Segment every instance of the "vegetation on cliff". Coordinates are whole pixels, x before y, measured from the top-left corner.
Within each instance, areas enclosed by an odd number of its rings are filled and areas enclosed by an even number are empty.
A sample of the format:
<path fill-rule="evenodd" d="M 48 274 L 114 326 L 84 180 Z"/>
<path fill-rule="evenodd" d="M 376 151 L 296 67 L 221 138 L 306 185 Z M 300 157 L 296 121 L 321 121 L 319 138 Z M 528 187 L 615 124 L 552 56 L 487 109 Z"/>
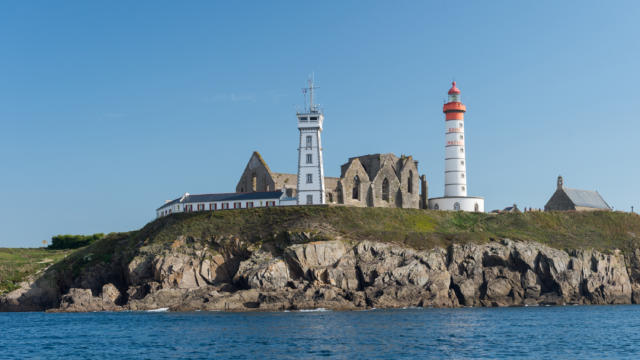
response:
<path fill-rule="evenodd" d="M 65 250 L 49 250 L 42 248 L 0 248 L 0 295 L 18 288 L 20 282 L 25 280 L 29 276 L 62 259 L 73 251 Z"/>
<path fill-rule="evenodd" d="M 137 249 L 144 245 L 160 245 L 172 242 L 179 236 L 203 240 L 226 237 L 240 240 L 244 243 L 257 245 L 268 244 L 280 249 L 299 241 L 340 239 L 347 242 L 370 240 L 393 243 L 421 250 L 461 243 L 483 244 L 495 239 L 505 238 L 534 241 L 560 249 L 590 248 L 607 251 L 615 248 L 625 250 L 638 248 L 640 232 L 640 215 L 619 212 L 539 212 L 492 214 L 435 211 L 411 209 L 336 207 L 315 206 L 311 207 L 280 207 L 177 214 L 154 220 L 138 231 L 109 234 L 78 250 L 59 251 L 40 249 L 0 249 L 0 293 L 14 289 L 17 283 L 51 263 L 57 263 L 53 268 L 75 277 L 84 268 L 101 264 L 108 266 L 114 262 L 125 263 L 136 255 Z M 302 238 L 295 234 L 306 234 Z"/>

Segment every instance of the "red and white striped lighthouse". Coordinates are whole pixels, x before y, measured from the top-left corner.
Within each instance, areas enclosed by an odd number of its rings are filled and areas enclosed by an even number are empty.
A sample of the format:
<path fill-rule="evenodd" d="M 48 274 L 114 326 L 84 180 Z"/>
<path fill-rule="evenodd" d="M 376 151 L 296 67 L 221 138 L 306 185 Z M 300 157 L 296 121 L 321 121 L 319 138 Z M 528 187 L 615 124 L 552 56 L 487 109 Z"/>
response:
<path fill-rule="evenodd" d="M 466 156 L 464 122 L 464 115 L 466 111 L 466 106 L 461 102 L 460 91 L 456 86 L 455 80 L 448 92 L 448 100 L 443 107 L 443 112 L 445 115 L 445 186 L 444 197 L 429 199 L 429 208 L 443 210 L 484 211 L 484 199 L 477 197 L 467 197 L 467 190 Z"/>

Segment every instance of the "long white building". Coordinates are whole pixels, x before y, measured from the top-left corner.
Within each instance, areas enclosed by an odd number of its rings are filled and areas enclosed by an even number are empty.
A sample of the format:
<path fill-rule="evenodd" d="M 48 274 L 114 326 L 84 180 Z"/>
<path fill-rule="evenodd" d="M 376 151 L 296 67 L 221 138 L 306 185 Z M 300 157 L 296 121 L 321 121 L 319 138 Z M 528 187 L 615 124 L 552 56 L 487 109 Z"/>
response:
<path fill-rule="evenodd" d="M 432 198 L 428 200 L 430 209 L 441 210 L 448 210 L 480 212 L 484 212 L 484 199 L 481 197 L 472 197 L 467 195 L 467 181 L 464 118 L 466 107 L 461 101 L 461 92 L 456 86 L 456 82 L 454 81 L 451 88 L 448 93 L 448 101 L 443 107 L 443 111 L 445 115 L 445 186 L 444 197 Z"/>
<path fill-rule="evenodd" d="M 204 194 L 192 194 L 186 193 L 182 196 L 173 200 L 168 200 L 160 207 L 156 211 L 157 218 L 165 216 L 175 213 L 205 211 L 214 211 L 234 209 L 243 209 L 259 207 L 272 207 L 286 205 L 290 205 L 293 201 L 287 197 L 283 191 L 272 191 L 268 192 L 232 193 Z"/>

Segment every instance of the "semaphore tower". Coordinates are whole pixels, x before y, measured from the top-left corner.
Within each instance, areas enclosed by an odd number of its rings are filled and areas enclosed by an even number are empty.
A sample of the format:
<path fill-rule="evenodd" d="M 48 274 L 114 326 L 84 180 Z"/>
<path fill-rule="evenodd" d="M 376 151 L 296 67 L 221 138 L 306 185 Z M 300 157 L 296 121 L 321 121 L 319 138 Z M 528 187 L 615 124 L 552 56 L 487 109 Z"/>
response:
<path fill-rule="evenodd" d="M 309 79 L 307 88 L 303 89 L 306 102 L 306 95 L 309 94 L 309 107 L 302 112 L 297 114 L 298 124 L 298 128 L 300 133 L 297 181 L 297 205 L 325 204 L 325 190 L 321 138 L 324 117 L 322 111 L 313 102 L 313 93 L 315 88 L 313 84 L 313 80 Z"/>
<path fill-rule="evenodd" d="M 464 119 L 464 114 L 466 111 L 466 106 L 461 102 L 460 91 L 456 86 L 456 82 L 454 81 L 451 88 L 448 93 L 448 101 L 444 104 L 443 109 L 445 116 L 445 186 L 444 197 L 429 199 L 429 208 L 439 210 L 457 210 L 467 211 L 484 212 L 484 199 L 480 197 L 471 197 L 467 196 L 467 182 Z"/>

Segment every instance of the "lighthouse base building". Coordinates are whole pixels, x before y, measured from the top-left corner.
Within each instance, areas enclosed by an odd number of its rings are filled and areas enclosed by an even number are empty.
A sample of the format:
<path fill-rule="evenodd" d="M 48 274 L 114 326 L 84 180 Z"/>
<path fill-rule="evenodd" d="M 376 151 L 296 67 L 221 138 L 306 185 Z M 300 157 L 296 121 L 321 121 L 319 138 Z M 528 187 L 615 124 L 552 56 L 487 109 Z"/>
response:
<path fill-rule="evenodd" d="M 439 198 L 432 198 L 428 200 L 429 208 L 435 210 L 449 210 L 456 211 L 479 212 L 484 212 L 484 198 L 480 197 L 441 197 Z"/>

